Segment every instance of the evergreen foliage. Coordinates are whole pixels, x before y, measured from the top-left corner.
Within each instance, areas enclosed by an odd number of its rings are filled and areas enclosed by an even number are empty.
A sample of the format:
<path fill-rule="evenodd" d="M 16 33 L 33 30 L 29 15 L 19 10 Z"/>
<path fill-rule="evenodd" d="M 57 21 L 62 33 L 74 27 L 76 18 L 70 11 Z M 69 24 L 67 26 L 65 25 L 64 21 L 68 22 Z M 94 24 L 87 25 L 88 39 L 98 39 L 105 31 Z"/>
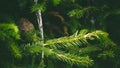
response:
<path fill-rule="evenodd" d="M 119 8 L 120 4 L 120 0 L 106 0 L 108 1 L 102 0 L 38 0 L 38 4 L 34 4 L 34 0 L 1 0 L 0 3 L 0 22 L 4 22 L 0 24 L 0 68 L 42 68 L 41 66 L 44 68 L 120 68 L 120 55 L 119 50 L 120 52 L 119 39 L 120 41 L 119 33 L 120 35 L 119 26 L 120 9 Z M 38 38 L 40 32 L 35 32 L 38 31 L 35 14 L 38 10 L 42 10 L 43 25 L 45 38 L 45 42 L 43 43 L 39 37 Z M 20 18 L 26 18 L 30 20 L 35 26 L 35 30 L 31 30 L 25 33 L 19 30 L 17 26 Z M 41 56 L 44 51 L 44 58 L 43 60 Z M 22 42 L 24 37 L 24 40 L 27 42 Z M 41 60 L 43 61 L 44 59 L 44 61 L 41 65 Z"/>
<path fill-rule="evenodd" d="M 20 59 L 22 56 L 22 55 L 17 43 L 16 44 L 17 40 L 21 39 L 20 38 L 19 31 L 16 25 L 12 23 L 8 23 L 10 24 L 0 24 L 0 45 L 1 43 L 0 48 L 0 55 L 1 59 L 0 57 L 1 62 L 0 60 L 0 66 L 4 68 L 5 67 L 6 67 L 5 63 L 2 62 L 5 62 L 14 63 L 10 61 L 14 61 L 12 59 L 16 58 Z"/>
<path fill-rule="evenodd" d="M 43 48 L 41 43 L 34 43 L 30 45 L 30 44 L 25 45 L 25 51 L 27 55 L 27 53 L 32 54 L 36 54 L 34 55 L 42 53 L 43 50 L 44 52 L 46 57 L 49 57 L 53 59 L 57 59 L 68 63 L 71 65 L 73 65 L 74 64 L 80 66 L 78 65 L 83 65 L 87 66 L 93 64 L 93 60 L 89 58 L 90 56 L 87 54 L 93 53 L 99 51 L 97 52 L 101 52 L 97 54 L 99 55 L 96 55 L 96 57 L 106 59 L 108 58 L 106 57 L 113 58 L 115 57 L 115 54 L 113 50 L 111 49 L 116 46 L 110 39 L 109 41 L 108 34 L 104 32 L 97 30 L 99 31 L 94 31 L 90 33 L 86 32 L 89 30 L 83 30 L 78 33 L 76 33 L 71 36 L 67 37 L 63 37 L 56 39 L 46 41 L 44 45 L 44 48 Z M 93 44 L 87 40 L 90 40 L 96 42 L 93 40 L 98 40 L 99 42 L 95 44 Z"/>

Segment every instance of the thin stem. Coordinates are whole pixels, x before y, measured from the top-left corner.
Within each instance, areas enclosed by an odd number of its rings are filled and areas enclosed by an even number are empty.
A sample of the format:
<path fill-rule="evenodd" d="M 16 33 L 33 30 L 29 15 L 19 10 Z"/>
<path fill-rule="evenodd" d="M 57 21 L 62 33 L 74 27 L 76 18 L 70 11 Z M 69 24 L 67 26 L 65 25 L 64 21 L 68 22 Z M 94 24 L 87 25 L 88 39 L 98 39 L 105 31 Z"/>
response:
<path fill-rule="evenodd" d="M 38 10 L 36 14 L 37 16 L 38 26 L 41 33 L 40 34 L 42 40 L 44 43 L 44 36 L 43 32 L 44 34 L 43 29 L 42 18 L 41 14 L 41 10 Z"/>
<path fill-rule="evenodd" d="M 43 28 L 42 19 L 41 10 L 38 10 L 36 13 L 38 24 L 39 29 L 42 42 L 44 45 L 44 35 Z M 40 67 L 42 63 L 44 65 L 44 52 L 45 51 L 42 51 L 42 58 L 40 63 Z M 34 0 L 35 4 L 39 3 L 38 2 L 38 0 Z M 45 46 L 43 45 L 42 45 L 43 47 Z M 45 67 L 43 65 L 43 68 Z"/>

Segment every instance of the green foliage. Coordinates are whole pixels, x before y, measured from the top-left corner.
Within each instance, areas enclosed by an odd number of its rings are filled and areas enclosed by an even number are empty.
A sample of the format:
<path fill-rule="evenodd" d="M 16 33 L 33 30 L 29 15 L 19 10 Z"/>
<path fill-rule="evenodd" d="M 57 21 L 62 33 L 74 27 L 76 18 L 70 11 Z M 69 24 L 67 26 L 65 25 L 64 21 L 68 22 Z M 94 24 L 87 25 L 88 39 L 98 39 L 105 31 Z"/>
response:
<path fill-rule="evenodd" d="M 79 9 L 75 9 L 73 10 L 68 13 L 69 17 L 73 17 L 80 18 L 83 16 L 84 12 L 84 11 Z"/>
<path fill-rule="evenodd" d="M 99 54 L 98 57 L 106 60 L 106 59 L 110 58 L 114 58 L 115 57 L 115 53 L 112 51 L 103 51 L 103 53 Z"/>
<path fill-rule="evenodd" d="M 102 65 L 106 68 L 119 68 L 120 66 L 120 62 L 119 57 L 120 59 L 119 50 L 120 52 L 120 47 L 116 45 L 113 41 L 108 38 L 108 33 L 101 31 L 100 30 L 106 30 L 104 29 L 108 28 L 106 26 L 113 27 L 111 28 L 116 28 L 115 22 L 119 22 L 119 18 L 120 17 L 114 17 L 109 18 L 109 23 L 105 20 L 110 16 L 114 15 L 118 15 L 119 16 L 120 12 L 119 8 L 120 4 L 119 5 L 120 1 L 119 0 L 113 1 L 115 0 L 110 0 L 106 1 L 102 0 L 39 0 L 38 5 L 33 5 L 32 7 L 32 4 L 34 4 L 33 0 L 13 0 L 10 2 L 7 0 L 1 0 L 0 5 L 1 10 L 0 15 L 0 21 L 4 22 L 8 21 L 8 22 L 14 19 L 16 22 L 21 17 L 26 17 L 32 19 L 30 20 L 36 23 L 35 19 L 34 14 L 33 15 L 29 12 L 31 7 L 31 12 L 36 12 L 38 10 L 40 10 L 45 13 L 43 13 L 43 24 L 44 26 L 52 24 L 55 24 L 47 28 L 54 32 L 57 32 L 53 30 L 62 29 L 63 29 L 60 24 L 61 22 L 55 18 L 53 17 L 61 15 L 64 20 L 66 21 L 62 22 L 62 26 L 65 26 L 68 28 L 68 33 L 74 34 L 70 36 L 67 36 L 55 39 L 47 40 L 44 44 L 40 43 L 37 43 L 41 40 L 36 36 L 34 31 L 31 31 L 25 34 L 29 42 L 25 47 L 21 45 L 23 45 L 19 40 L 20 38 L 19 31 L 16 25 L 11 23 L 9 24 L 0 24 L 0 57 L 4 57 L 0 59 L 0 65 L 6 65 L 0 67 L 7 68 L 19 68 L 15 65 L 19 64 L 22 65 L 27 64 L 26 68 L 34 67 L 35 63 L 38 68 L 39 61 L 41 57 L 41 53 L 44 52 L 45 54 L 45 59 L 44 59 L 46 62 L 50 60 L 52 64 L 49 64 L 49 62 L 46 64 L 53 65 L 52 62 L 54 60 L 59 60 L 66 63 L 70 64 L 71 68 L 73 64 L 74 68 L 79 68 L 82 66 L 80 65 L 87 66 L 93 64 L 92 68 L 103 68 Z M 108 31 L 111 31 L 116 34 L 114 35 L 117 37 L 113 37 L 112 33 L 110 33 L 110 36 L 116 39 L 115 42 L 119 37 L 119 28 L 111 30 L 110 28 Z M 58 12 L 57 13 L 58 14 L 54 15 L 56 13 L 50 14 L 52 15 L 48 14 L 52 11 Z M 90 30 L 83 30 L 79 32 L 79 31 L 76 30 L 84 29 L 82 28 L 87 28 Z M 22 56 L 22 58 L 20 62 L 13 58 L 21 58 Z M 94 28 L 95 31 L 89 32 Z M 54 25 L 55 29 L 51 29 Z M 33 63 L 32 59 L 36 62 Z M 25 68 L 25 67 L 20 66 L 21 68 Z M 58 25 L 57 29 L 56 29 L 56 25 Z M 58 34 L 60 33 L 56 33 L 54 36 Z M 18 45 L 20 42 L 21 46 Z M 47 18 L 47 16 L 50 16 L 50 17 Z M 116 21 L 117 18 L 118 18 L 118 21 Z M 111 25 L 110 21 L 111 22 L 113 23 Z M 13 62 L 17 62 L 16 64 Z M 78 67 L 74 66 L 78 65 Z M 95 29 L 101 29 L 97 30 Z M 44 45 L 44 47 L 41 46 Z M 33 64 L 30 64 L 32 62 Z M 62 65 L 64 65 L 63 62 Z M 36 24 L 34 25 L 37 26 Z M 74 32 L 77 31 L 76 33 Z M 48 34 L 49 36 L 49 31 Z M 49 37 L 48 35 L 47 38 Z M 93 63 L 94 60 L 94 64 Z"/>
<path fill-rule="evenodd" d="M 0 24 L 0 37 L 3 41 L 4 40 L 12 38 L 16 39 L 20 39 L 20 35 L 19 34 L 18 35 L 19 31 L 16 25 L 12 23 L 10 24 Z"/>
<path fill-rule="evenodd" d="M 0 24 L 0 45 L 1 43 L 0 48 L 0 58 L 1 56 L 0 61 L 0 66 L 4 68 L 15 67 L 13 62 L 11 62 L 15 59 L 21 59 L 22 58 L 22 54 L 20 48 L 19 48 L 17 43 L 15 43 L 19 40 L 20 40 L 19 30 L 17 26 L 15 24 L 11 23 L 5 23 L 7 24 L 4 23 L 2 24 Z"/>
<path fill-rule="evenodd" d="M 44 4 L 36 4 L 32 7 L 31 11 L 34 12 L 38 10 L 41 10 L 43 13 L 46 9 L 46 5 Z"/>
<path fill-rule="evenodd" d="M 99 51 L 103 50 L 97 46 L 93 45 L 94 46 L 90 45 L 85 48 L 83 48 L 79 49 L 79 53 L 80 55 L 89 54 L 93 52 Z"/>
<path fill-rule="evenodd" d="M 59 4 L 60 4 L 61 0 L 52 0 L 52 2 L 55 6 Z"/>
<path fill-rule="evenodd" d="M 72 65 L 74 64 L 79 65 L 86 65 L 84 66 L 93 64 L 93 60 L 91 60 L 88 56 L 86 57 L 80 57 L 67 53 L 61 52 L 63 51 L 57 51 L 52 49 L 46 48 L 44 48 L 39 45 L 35 46 L 37 45 L 30 45 L 32 46 L 28 46 L 24 49 L 28 52 L 26 53 L 30 52 L 30 54 L 35 54 L 33 53 L 37 54 L 42 52 L 43 50 L 45 54 L 45 56 L 50 57 L 53 59 L 58 59 L 58 60 L 66 62 Z"/>
<path fill-rule="evenodd" d="M 73 35 L 69 37 L 64 37 L 57 39 L 50 40 L 46 41 L 46 42 L 45 46 L 50 45 L 52 46 L 55 45 L 59 47 L 62 47 L 63 44 L 63 47 L 71 46 L 71 45 L 75 46 L 77 44 L 77 46 L 81 46 L 81 44 L 88 44 L 87 39 L 94 40 L 94 39 L 98 39 L 103 42 L 102 40 L 107 39 L 107 35 L 108 37 L 107 33 L 103 32 L 98 30 L 99 31 L 90 32 L 92 33 L 87 33 L 87 30 L 83 30 L 79 33 L 76 33 Z M 69 42 L 71 43 L 67 45 L 67 44 L 64 43 L 69 43 Z M 61 46 L 59 46 L 60 43 Z M 76 44 L 74 45 L 72 44 Z M 110 42 L 110 41 L 109 40 L 109 42 Z M 72 42 L 73 42 L 73 43 L 72 43 Z"/>
<path fill-rule="evenodd" d="M 21 31 L 21 41 L 23 41 L 23 43 L 28 43 L 37 42 L 41 40 L 38 36 L 39 36 L 40 33 L 37 31 L 33 29 L 31 30 L 30 30 L 26 32 Z"/>
<path fill-rule="evenodd" d="M 10 45 L 9 43 L 9 50 L 10 50 L 12 55 L 16 58 L 21 59 L 22 57 L 21 51 L 20 50 L 17 44 L 12 42 L 11 43 Z"/>
<path fill-rule="evenodd" d="M 41 54 L 43 51 L 45 55 L 45 56 L 50 58 L 55 59 L 62 61 L 63 61 L 70 64 L 70 65 L 74 65 L 73 64 L 80 66 L 79 65 L 87 66 L 93 64 L 93 60 L 92 60 L 89 58 L 91 54 L 92 53 L 97 52 L 101 52 L 98 54 L 96 54 L 96 58 L 98 55 L 98 58 L 102 58 L 104 59 L 106 57 L 114 58 L 115 54 L 112 50 L 111 49 L 113 48 L 106 49 L 109 47 L 115 47 L 115 43 L 114 45 L 113 42 L 109 40 L 108 35 L 107 33 L 99 30 L 91 32 L 87 32 L 89 31 L 85 29 L 83 30 L 82 30 L 78 33 L 77 31 L 76 33 L 72 35 L 67 37 L 63 37 L 56 39 L 49 40 L 44 43 L 46 44 L 42 44 L 41 42 L 31 44 L 31 45 L 29 44 L 25 45 L 25 53 L 30 55 L 34 55 Z M 87 40 L 95 41 L 93 40 L 99 41 L 99 43 L 94 44 L 94 45 L 90 42 Z M 112 51 L 107 52 L 106 50 L 110 50 Z M 108 59 L 110 58 L 106 58 L 106 60 Z M 41 46 L 44 45 L 44 47 Z"/>
<path fill-rule="evenodd" d="M 71 35 L 72 34 L 76 32 L 76 31 L 80 29 L 84 29 L 84 26 L 78 21 L 80 20 L 74 19 L 70 19 L 72 20 L 67 23 L 66 24 L 66 25 L 68 28 L 69 29 L 72 31 L 69 31 Z M 72 26 L 71 27 L 71 25 L 72 25 Z"/>
<path fill-rule="evenodd" d="M 1 43 L 2 45 L 1 46 L 2 48 L 1 47 L 0 49 L 3 50 L 4 50 L 4 49 L 1 49 L 4 48 L 5 46 L 5 51 L 6 50 L 10 51 L 10 52 L 13 56 L 17 58 L 21 58 L 21 56 L 22 56 L 20 51 L 16 43 L 17 42 L 15 41 L 20 39 L 19 31 L 16 25 L 12 23 L 8 24 L 0 24 L 0 39 L 1 37 L 0 41 L 2 41 L 6 43 Z"/>

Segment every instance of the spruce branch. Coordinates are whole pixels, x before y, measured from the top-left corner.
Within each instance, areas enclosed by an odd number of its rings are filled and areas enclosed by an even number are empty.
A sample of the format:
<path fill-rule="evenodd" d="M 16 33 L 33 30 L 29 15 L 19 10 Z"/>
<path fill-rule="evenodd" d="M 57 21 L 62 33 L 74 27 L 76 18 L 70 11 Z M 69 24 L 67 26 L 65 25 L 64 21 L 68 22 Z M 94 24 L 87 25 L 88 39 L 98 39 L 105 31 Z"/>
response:
<path fill-rule="evenodd" d="M 103 43 L 107 38 L 108 41 L 108 34 L 105 32 L 98 30 L 94 31 L 90 33 L 87 33 L 87 31 L 85 32 L 81 32 L 68 37 L 63 37 L 56 39 L 54 39 L 46 41 L 46 44 L 45 42 L 44 46 L 57 47 L 63 47 L 76 46 L 82 46 L 82 44 L 88 44 L 89 42 L 88 43 L 87 39 L 91 39 L 92 40 L 97 38 L 98 40 L 102 41 L 103 39 Z M 110 42 L 109 40 L 108 42 Z M 85 30 L 84 29 L 84 31 L 85 31 Z M 104 39 L 105 39 L 105 40 L 104 41 Z"/>
<path fill-rule="evenodd" d="M 82 57 L 74 55 L 67 53 L 62 52 L 64 51 L 49 49 L 51 48 L 44 48 L 40 46 L 27 46 L 25 49 L 27 53 L 34 54 L 38 53 L 42 53 L 43 50 L 44 52 L 46 57 L 51 57 L 49 58 L 57 59 L 64 62 L 68 63 L 72 65 L 74 64 L 77 65 L 86 65 L 84 66 L 92 65 L 93 64 L 93 60 L 91 60 L 88 56 Z"/>

